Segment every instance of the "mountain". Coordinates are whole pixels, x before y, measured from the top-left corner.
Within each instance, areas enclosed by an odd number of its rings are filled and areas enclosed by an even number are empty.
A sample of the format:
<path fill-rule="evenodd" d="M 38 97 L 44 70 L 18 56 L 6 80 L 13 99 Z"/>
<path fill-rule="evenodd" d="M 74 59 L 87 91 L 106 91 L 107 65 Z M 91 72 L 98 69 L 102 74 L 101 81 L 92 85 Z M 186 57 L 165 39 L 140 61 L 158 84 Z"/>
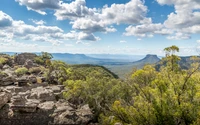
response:
<path fill-rule="evenodd" d="M 157 57 L 157 55 L 151 55 L 150 54 L 146 55 L 143 59 L 133 62 L 129 63 L 125 63 L 121 65 L 103 65 L 107 68 L 116 74 L 121 78 L 123 78 L 129 73 L 133 70 L 133 68 L 141 69 L 145 64 L 155 64 L 160 61 L 160 58 Z"/>
<path fill-rule="evenodd" d="M 149 54 L 147 55 L 145 55 L 147 56 L 142 59 L 134 62 L 133 63 L 134 65 L 138 65 L 143 67 L 145 64 L 154 64 L 160 61 L 160 58 L 157 57 L 157 55 L 153 55 Z"/>
<path fill-rule="evenodd" d="M 145 57 L 145 55 L 133 55 L 119 54 L 86 54 L 86 56 L 87 56 L 100 59 L 105 59 L 120 60 L 126 62 L 131 62 L 139 60 Z"/>
<path fill-rule="evenodd" d="M 53 59 L 54 60 L 60 60 L 70 64 L 96 64 L 97 61 L 98 63 L 98 59 L 97 59 L 90 57 L 87 56 L 83 54 L 78 54 L 62 53 L 52 53 Z"/>

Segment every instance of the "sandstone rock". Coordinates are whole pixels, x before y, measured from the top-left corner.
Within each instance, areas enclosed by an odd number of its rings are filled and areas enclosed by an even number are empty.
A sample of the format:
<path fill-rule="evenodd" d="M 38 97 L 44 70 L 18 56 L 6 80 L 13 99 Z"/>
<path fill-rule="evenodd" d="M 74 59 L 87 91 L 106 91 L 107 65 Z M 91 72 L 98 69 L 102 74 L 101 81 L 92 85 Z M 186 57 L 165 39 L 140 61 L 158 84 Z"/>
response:
<path fill-rule="evenodd" d="M 48 102 L 40 103 L 38 106 L 38 108 L 44 111 L 46 111 L 53 110 L 55 105 L 53 101 L 46 101 Z"/>
<path fill-rule="evenodd" d="M 54 94 L 52 90 L 44 88 L 45 87 L 36 87 L 38 88 L 33 88 L 31 91 L 31 95 L 27 98 L 34 99 L 32 98 L 40 100 L 41 102 L 48 101 L 56 101 L 55 95 Z"/>
<path fill-rule="evenodd" d="M 7 92 L 0 92 L 0 109 L 8 102 L 11 100 L 11 94 Z"/>
<path fill-rule="evenodd" d="M 34 65 L 33 61 L 29 59 L 27 59 L 24 64 L 24 68 L 25 67 L 28 69 L 33 67 Z"/>
<path fill-rule="evenodd" d="M 29 76 L 28 79 L 29 83 L 33 83 L 31 84 L 37 83 L 37 79 L 36 76 Z"/>
<path fill-rule="evenodd" d="M 12 68 L 8 65 L 6 63 L 3 67 L 4 71 L 6 69 Z"/>
<path fill-rule="evenodd" d="M 83 106 L 79 109 L 78 110 L 71 108 L 73 107 L 69 108 L 65 108 L 65 110 L 61 111 L 63 112 L 56 110 L 55 111 L 53 117 L 54 115 L 54 124 L 63 124 L 78 125 L 76 124 L 81 125 L 86 125 L 92 120 L 93 116 L 92 112 L 91 111 L 91 110 L 88 105 L 85 105 Z"/>
<path fill-rule="evenodd" d="M 63 92 L 64 86 L 39 86 L 42 84 L 33 84 L 30 86 L 21 86 L 23 87 L 12 86 L 0 87 L 0 100 L 4 100 L 0 102 L 0 125 L 18 125 L 16 124 L 25 125 L 29 124 L 36 125 L 42 125 L 53 124 L 51 125 L 60 124 L 65 124 L 76 125 L 78 124 L 82 125 L 86 125 L 92 120 L 93 116 L 92 112 L 88 105 L 81 106 L 78 109 L 67 101 L 68 100 L 60 99 L 58 102 L 55 98 L 56 94 Z M 12 93 L 12 99 L 10 94 L 9 93 Z M 6 96 L 7 92 L 8 94 L 9 95 Z"/>
<path fill-rule="evenodd" d="M 14 84 L 14 79 L 10 76 L 6 76 L 8 77 L 4 77 L 0 79 L 0 85 L 2 86 L 6 86 Z"/>
<path fill-rule="evenodd" d="M 16 79 L 17 83 L 18 81 L 18 86 L 26 86 L 28 82 L 28 80 L 26 76 L 22 76 L 22 77 Z"/>
<path fill-rule="evenodd" d="M 37 55 L 32 53 L 23 53 L 16 55 L 14 61 L 16 63 L 19 65 L 25 65 L 23 64 L 27 61 L 26 60 L 30 59 L 29 60 L 33 61 L 36 56 L 37 58 Z"/>

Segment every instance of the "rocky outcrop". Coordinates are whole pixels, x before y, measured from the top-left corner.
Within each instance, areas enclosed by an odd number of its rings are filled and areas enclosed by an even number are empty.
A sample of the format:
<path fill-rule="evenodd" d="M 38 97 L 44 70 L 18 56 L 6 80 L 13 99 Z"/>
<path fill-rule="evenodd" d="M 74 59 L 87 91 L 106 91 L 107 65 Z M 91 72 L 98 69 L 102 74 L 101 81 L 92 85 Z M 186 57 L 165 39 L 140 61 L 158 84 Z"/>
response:
<path fill-rule="evenodd" d="M 8 102 L 11 100 L 11 94 L 7 92 L 0 90 L 0 109 Z"/>
<path fill-rule="evenodd" d="M 79 106 L 79 108 L 76 108 L 66 100 L 61 97 L 63 96 L 57 96 L 62 94 L 65 90 L 63 85 L 47 85 L 37 84 L 33 84 L 30 86 L 24 86 L 20 87 L 16 86 L 11 86 L 1 87 L 0 96 L 0 109 L 0 125 L 28 125 L 26 124 L 33 125 L 64 125 L 62 124 L 69 125 L 67 124 L 74 125 L 87 125 L 92 120 L 93 116 L 92 112 L 88 105 Z"/>
<path fill-rule="evenodd" d="M 14 61 L 16 64 L 20 65 L 24 65 L 27 60 L 29 60 L 33 61 L 36 56 L 37 58 L 37 55 L 32 53 L 22 53 L 17 55 L 16 54 Z M 28 63 L 28 62 L 27 61 L 27 63 Z"/>
<path fill-rule="evenodd" d="M 28 69 L 34 67 L 34 64 L 32 60 L 28 59 L 27 59 L 24 64 L 24 68 L 25 67 Z"/>

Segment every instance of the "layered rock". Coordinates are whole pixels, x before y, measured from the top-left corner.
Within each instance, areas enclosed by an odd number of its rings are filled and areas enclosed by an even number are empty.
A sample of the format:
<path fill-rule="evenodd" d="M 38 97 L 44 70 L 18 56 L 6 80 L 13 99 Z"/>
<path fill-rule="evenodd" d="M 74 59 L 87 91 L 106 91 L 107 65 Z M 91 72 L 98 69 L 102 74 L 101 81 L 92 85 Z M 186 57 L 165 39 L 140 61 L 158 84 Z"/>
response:
<path fill-rule="evenodd" d="M 92 120 L 93 116 L 92 112 L 88 105 L 80 106 L 78 107 L 80 108 L 73 108 L 76 106 L 74 106 L 60 96 L 65 91 L 63 85 L 50 85 L 34 84 L 30 86 L 24 86 L 20 87 L 16 86 L 10 86 L 2 87 L 0 88 L 4 91 L 0 91 L 0 104 L 0 125 L 28 125 L 26 124 L 33 125 L 49 125 L 47 124 L 56 125 L 61 125 L 65 124 L 76 125 L 86 125 Z"/>

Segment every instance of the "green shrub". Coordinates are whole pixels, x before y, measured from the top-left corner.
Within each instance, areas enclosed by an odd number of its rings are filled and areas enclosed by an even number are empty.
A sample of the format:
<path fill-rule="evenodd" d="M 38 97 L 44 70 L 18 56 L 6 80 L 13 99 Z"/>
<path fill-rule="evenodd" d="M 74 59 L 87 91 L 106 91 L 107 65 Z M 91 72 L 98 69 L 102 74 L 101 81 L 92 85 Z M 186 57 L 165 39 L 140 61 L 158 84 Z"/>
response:
<path fill-rule="evenodd" d="M 44 67 L 33 67 L 29 69 L 29 72 L 32 73 L 37 74 L 41 72 L 42 71 L 44 71 Z"/>
<path fill-rule="evenodd" d="M 1 57 L 0 58 L 0 64 L 7 64 L 5 63 L 9 60 L 7 58 Z"/>
<path fill-rule="evenodd" d="M 15 70 L 15 73 L 18 75 L 23 75 L 27 73 L 28 71 L 28 69 L 24 67 L 20 68 L 19 68 Z"/>

